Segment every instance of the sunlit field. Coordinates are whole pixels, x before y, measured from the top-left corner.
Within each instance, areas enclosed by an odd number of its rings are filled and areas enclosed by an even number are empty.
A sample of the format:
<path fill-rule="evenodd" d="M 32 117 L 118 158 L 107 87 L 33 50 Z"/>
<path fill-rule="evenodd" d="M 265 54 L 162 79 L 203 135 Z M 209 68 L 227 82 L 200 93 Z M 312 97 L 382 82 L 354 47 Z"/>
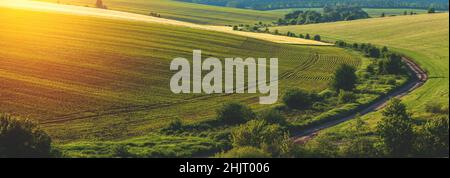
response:
<path fill-rule="evenodd" d="M 217 108 L 226 102 L 234 100 L 249 104 L 257 110 L 264 106 L 256 105 L 259 95 L 231 95 L 226 97 L 219 95 L 176 95 L 171 92 L 169 86 L 170 77 L 174 74 L 169 69 L 170 61 L 177 56 L 191 59 L 193 49 L 202 49 L 204 56 L 213 56 L 221 58 L 238 56 L 247 57 L 279 57 L 280 91 L 293 87 L 319 91 L 325 88 L 336 66 L 341 63 L 347 63 L 356 66 L 360 66 L 360 57 L 344 50 L 332 47 L 292 46 L 261 41 L 238 36 L 187 28 L 174 28 L 168 25 L 116 20 L 71 15 L 0 8 L 0 71 L 0 111 L 30 118 L 39 121 L 57 143 L 77 140 L 106 139 L 118 139 L 147 134 L 160 128 L 176 118 L 181 118 L 188 124 L 211 119 Z"/>
<path fill-rule="evenodd" d="M 283 32 L 289 31 L 299 33 L 316 33 L 321 34 L 324 39 L 329 41 L 344 40 L 351 42 L 366 42 L 382 46 L 387 46 L 412 58 L 426 70 L 429 74 L 430 78 L 425 85 L 412 93 L 405 98 L 410 107 L 416 111 L 415 114 L 419 114 L 423 110 L 426 103 L 431 101 L 435 102 L 448 103 L 449 85 L 449 13 L 439 13 L 437 14 L 427 14 L 412 16 L 404 16 L 380 18 L 342 22 L 307 25 L 279 27 L 278 29 Z"/>
<path fill-rule="evenodd" d="M 110 0 L 105 1 L 105 5 L 110 9 L 135 13 L 148 15 L 151 11 L 160 14 L 162 18 L 172 19 L 202 24 L 219 25 L 253 24 L 260 21 L 268 23 L 276 20 L 285 14 L 280 13 L 259 11 L 253 10 L 238 9 L 232 8 L 212 6 L 188 3 L 171 0 L 131 0 L 133 1 L 125 0 Z M 40 1 L 44 1 L 56 3 L 67 4 L 91 7 L 95 7 L 95 1 L 89 0 L 38 0 Z"/>
<path fill-rule="evenodd" d="M 310 157 L 405 157 L 448 155 L 448 139 L 441 139 L 448 137 L 449 47 L 449 12 L 426 14 L 429 10 L 399 9 L 365 9 L 373 18 L 348 21 L 328 22 L 333 19 L 366 18 L 360 8 L 347 6 L 332 8 L 330 14 L 307 13 L 297 15 L 284 15 L 296 9 L 284 9 L 263 11 L 204 5 L 173 0 L 0 0 L 0 157 L 91 157 L 144 158 L 173 157 Z M 202 60 L 213 56 L 221 61 L 222 66 L 214 66 L 214 71 L 220 70 L 213 79 L 215 87 L 217 80 L 228 92 L 228 67 L 225 58 L 278 58 L 277 102 L 263 105 L 261 98 L 269 93 L 249 93 L 247 84 L 251 82 L 251 68 L 235 69 L 233 85 L 238 85 L 237 78 L 244 79 L 244 93 L 222 93 L 208 94 L 205 88 L 209 80 L 202 77 L 203 92 L 192 93 L 197 68 L 192 59 L 195 50 L 201 50 Z M 182 74 L 171 65 L 175 58 L 187 58 L 189 70 L 189 90 L 174 94 L 172 77 Z M 199 72 L 203 77 L 210 78 L 213 71 L 204 67 Z M 259 73 L 264 64 L 257 64 L 257 85 L 264 84 Z M 285 22 L 309 22 L 318 24 L 284 26 Z M 271 65 L 266 77 L 274 70 Z M 401 99 L 392 101 L 393 96 Z"/>

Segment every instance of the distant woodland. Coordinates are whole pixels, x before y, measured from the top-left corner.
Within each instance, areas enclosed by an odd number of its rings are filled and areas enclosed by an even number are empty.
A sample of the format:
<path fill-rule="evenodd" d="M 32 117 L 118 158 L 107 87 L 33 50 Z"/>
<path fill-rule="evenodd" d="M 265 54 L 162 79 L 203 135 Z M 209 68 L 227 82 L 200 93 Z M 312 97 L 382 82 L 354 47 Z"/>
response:
<path fill-rule="evenodd" d="M 291 8 L 320 8 L 326 6 L 349 5 L 354 6 L 358 6 L 364 8 L 412 8 L 423 9 L 434 8 L 438 10 L 448 10 L 449 4 L 449 0 L 178 0 L 180 1 L 196 3 L 220 6 L 251 9 L 264 10 L 278 9 Z"/>

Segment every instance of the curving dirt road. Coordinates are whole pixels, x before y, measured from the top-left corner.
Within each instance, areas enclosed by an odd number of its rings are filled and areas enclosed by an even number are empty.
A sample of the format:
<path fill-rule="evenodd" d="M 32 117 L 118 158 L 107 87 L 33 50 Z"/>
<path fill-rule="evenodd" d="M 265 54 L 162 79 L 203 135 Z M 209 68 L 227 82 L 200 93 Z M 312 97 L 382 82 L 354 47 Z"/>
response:
<path fill-rule="evenodd" d="M 364 115 L 374 111 L 377 111 L 385 107 L 387 103 L 390 99 L 395 97 L 400 98 L 406 95 L 424 84 L 428 78 L 426 72 L 422 69 L 415 63 L 411 60 L 405 57 L 402 57 L 402 61 L 406 64 L 410 71 L 415 74 L 415 78 L 403 87 L 397 89 L 383 98 L 364 109 L 359 112 L 360 115 Z M 294 134 L 296 135 L 293 137 L 294 143 L 302 144 L 308 141 L 318 134 L 318 132 L 322 130 L 339 124 L 354 118 L 358 114 L 356 113 L 345 117 L 328 122 L 322 124 L 302 131 Z"/>
<path fill-rule="evenodd" d="M 220 32 L 253 38 L 278 43 L 290 44 L 305 45 L 323 45 L 327 46 L 335 44 L 326 43 L 317 41 L 298 38 L 294 38 L 285 36 L 275 35 L 264 33 L 258 33 L 239 31 L 232 30 L 232 27 L 220 26 L 202 25 L 174 20 L 161 18 L 139 14 L 125 12 L 119 11 L 85 7 L 79 6 L 58 4 L 45 2 L 40 2 L 28 0 L 0 0 L 0 7 L 3 7 L 39 11 L 59 13 L 106 18 L 122 20 L 137 21 L 151 23 L 159 23 L 167 25 L 172 25 L 182 27 L 194 28 L 204 30 Z"/>

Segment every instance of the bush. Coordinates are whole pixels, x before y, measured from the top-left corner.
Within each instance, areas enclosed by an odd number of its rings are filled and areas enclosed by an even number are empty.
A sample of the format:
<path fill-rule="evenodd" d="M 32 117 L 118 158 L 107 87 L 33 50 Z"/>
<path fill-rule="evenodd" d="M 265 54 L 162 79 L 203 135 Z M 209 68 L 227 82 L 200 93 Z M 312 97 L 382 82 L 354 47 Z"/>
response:
<path fill-rule="evenodd" d="M 319 35 L 315 35 L 314 38 L 315 41 L 321 41 L 321 36 Z"/>
<path fill-rule="evenodd" d="M 336 46 L 343 48 L 347 46 L 346 42 L 345 42 L 341 40 L 335 42 Z"/>
<path fill-rule="evenodd" d="M 343 104 L 346 103 L 350 103 L 355 102 L 357 98 L 353 92 L 348 91 L 340 90 L 338 97 L 338 99 L 339 103 Z"/>
<path fill-rule="evenodd" d="M 272 125 L 266 123 L 268 122 L 261 120 L 252 120 L 236 128 L 231 132 L 231 137 L 232 143 L 234 147 L 247 146 L 260 147 L 264 144 L 269 144 L 273 140 L 277 140 L 275 139 L 283 134 L 283 131 L 279 125 L 272 124 Z"/>
<path fill-rule="evenodd" d="M 27 119 L 20 119 L 11 117 L 11 116 L 2 114 L 0 117 L 0 157 L 51 157 L 51 138 L 33 122 Z"/>
<path fill-rule="evenodd" d="M 352 66 L 347 64 L 343 64 L 338 67 L 334 73 L 333 78 L 330 84 L 332 89 L 333 89 L 337 91 L 341 90 L 350 91 L 354 89 L 357 82 L 357 78 L 356 71 L 355 67 Z"/>
<path fill-rule="evenodd" d="M 175 132 L 182 131 L 183 129 L 183 124 L 181 120 L 180 119 L 176 119 L 172 121 L 171 121 L 166 127 L 162 128 L 162 131 L 167 133 L 171 133 L 170 134 Z"/>
<path fill-rule="evenodd" d="M 243 123 L 255 118 L 255 113 L 248 107 L 239 103 L 227 103 L 217 111 L 217 119 L 221 122 L 231 125 Z"/>
<path fill-rule="evenodd" d="M 244 146 L 246 147 L 240 147 L 234 148 L 226 152 L 216 155 L 215 157 L 222 158 L 269 158 L 271 157 L 270 153 L 268 153 L 261 149 L 254 147 L 248 146 Z"/>
<path fill-rule="evenodd" d="M 310 34 L 306 34 L 305 39 L 310 39 Z"/>
<path fill-rule="evenodd" d="M 430 102 L 425 105 L 425 110 L 430 113 L 437 114 L 449 114 L 448 107 L 449 106 L 443 106 L 443 105 L 439 103 Z"/>
<path fill-rule="evenodd" d="M 252 120 L 247 123 L 240 126 L 232 130 L 231 135 L 231 139 L 233 147 L 240 147 L 249 146 L 258 148 L 262 149 L 276 157 L 282 156 L 286 156 L 291 150 L 290 140 L 288 135 L 280 125 L 276 124 L 269 124 L 263 120 Z"/>
<path fill-rule="evenodd" d="M 136 156 L 134 155 L 128 151 L 128 148 L 124 145 L 115 145 L 112 149 L 112 156 L 118 158 L 131 158 Z"/>
<path fill-rule="evenodd" d="M 273 109 L 265 111 L 260 115 L 260 119 L 265 121 L 266 122 L 270 124 L 278 124 L 282 126 L 286 126 L 287 124 L 286 118 L 277 110 Z"/>
<path fill-rule="evenodd" d="M 291 89 L 286 92 L 282 99 L 286 106 L 287 106 L 292 109 L 305 109 L 311 107 L 311 106 L 316 98 L 316 97 L 314 94 L 307 92 L 303 90 L 297 89 Z"/>

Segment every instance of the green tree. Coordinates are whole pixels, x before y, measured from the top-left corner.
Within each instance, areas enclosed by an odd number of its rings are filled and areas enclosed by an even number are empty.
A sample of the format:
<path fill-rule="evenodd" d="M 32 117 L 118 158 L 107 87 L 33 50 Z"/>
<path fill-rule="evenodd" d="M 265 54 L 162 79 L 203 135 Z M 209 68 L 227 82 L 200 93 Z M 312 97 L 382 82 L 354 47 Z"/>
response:
<path fill-rule="evenodd" d="M 217 119 L 222 122 L 230 125 L 244 123 L 250 120 L 255 118 L 255 113 L 248 107 L 239 103 L 236 103 L 232 102 L 230 103 L 226 103 L 224 106 L 217 110 Z"/>
<path fill-rule="evenodd" d="M 310 34 L 306 34 L 305 39 L 310 39 Z"/>
<path fill-rule="evenodd" d="M 425 125 L 420 129 L 417 144 L 418 150 L 418 154 L 423 156 L 432 157 L 449 157 L 449 118 L 447 114 L 443 116 L 439 116 L 429 119 Z"/>
<path fill-rule="evenodd" d="M 379 49 L 375 47 L 371 47 L 368 51 L 368 56 L 372 57 L 373 58 L 380 58 L 381 54 L 380 50 Z"/>
<path fill-rule="evenodd" d="M 402 69 L 403 65 L 401 60 L 401 56 L 400 56 L 396 54 L 388 54 L 386 59 L 380 60 L 379 59 L 378 66 L 378 72 L 381 74 L 397 74 L 402 72 Z"/>
<path fill-rule="evenodd" d="M 381 51 L 382 54 L 385 55 L 389 52 L 389 51 L 388 47 L 384 46 L 383 47 Z"/>
<path fill-rule="evenodd" d="M 270 124 L 278 124 L 282 126 L 286 126 L 288 124 L 285 117 L 277 110 L 273 109 L 268 109 L 270 110 L 263 111 L 260 116 L 259 118 L 265 121 Z"/>
<path fill-rule="evenodd" d="M 277 28 L 274 32 L 275 35 L 279 35 L 279 32 Z"/>
<path fill-rule="evenodd" d="M 265 144 L 271 144 L 271 142 L 278 139 L 282 137 L 284 133 L 283 129 L 278 125 L 274 124 L 269 124 L 262 120 L 252 120 L 232 130 L 231 134 L 231 138 L 233 147 L 237 147 L 250 146 L 260 148 Z"/>
<path fill-rule="evenodd" d="M 357 82 L 357 78 L 356 71 L 355 67 L 352 66 L 347 64 L 342 64 L 336 69 L 334 73 L 333 78 L 330 84 L 332 89 L 336 91 L 342 90 L 349 91 L 353 90 L 354 89 Z"/>
<path fill-rule="evenodd" d="M 436 13 L 436 12 L 435 8 L 431 7 L 428 9 L 428 13 L 432 14 L 430 13 Z"/>
<path fill-rule="evenodd" d="M 317 98 L 315 95 L 309 92 L 299 89 L 289 89 L 284 95 L 282 99 L 285 105 L 292 109 L 306 109 L 310 107 Z"/>
<path fill-rule="evenodd" d="M 231 135 L 231 141 L 234 148 L 249 146 L 262 149 L 266 152 L 271 153 L 272 156 L 277 157 L 282 157 L 286 153 L 290 151 L 284 147 L 285 143 L 292 142 L 289 138 L 288 134 L 280 125 L 276 124 L 269 124 L 263 120 L 252 120 L 232 130 Z"/>
<path fill-rule="evenodd" d="M 51 138 L 33 122 L 31 120 L 25 119 L 15 118 L 1 113 L 0 118 L 0 157 L 51 157 Z"/>
<path fill-rule="evenodd" d="M 315 35 L 314 38 L 315 41 L 321 41 L 321 36 L 319 35 Z"/>
<path fill-rule="evenodd" d="M 394 98 L 390 100 L 388 104 L 382 113 L 383 117 L 378 126 L 377 127 L 378 132 L 383 141 L 390 156 L 397 157 L 405 157 L 411 154 L 413 149 L 414 132 L 413 131 L 413 120 L 407 112 L 406 107 L 399 99 Z"/>
<path fill-rule="evenodd" d="M 336 46 L 343 48 L 347 47 L 347 43 L 341 40 L 339 40 L 335 42 Z"/>

